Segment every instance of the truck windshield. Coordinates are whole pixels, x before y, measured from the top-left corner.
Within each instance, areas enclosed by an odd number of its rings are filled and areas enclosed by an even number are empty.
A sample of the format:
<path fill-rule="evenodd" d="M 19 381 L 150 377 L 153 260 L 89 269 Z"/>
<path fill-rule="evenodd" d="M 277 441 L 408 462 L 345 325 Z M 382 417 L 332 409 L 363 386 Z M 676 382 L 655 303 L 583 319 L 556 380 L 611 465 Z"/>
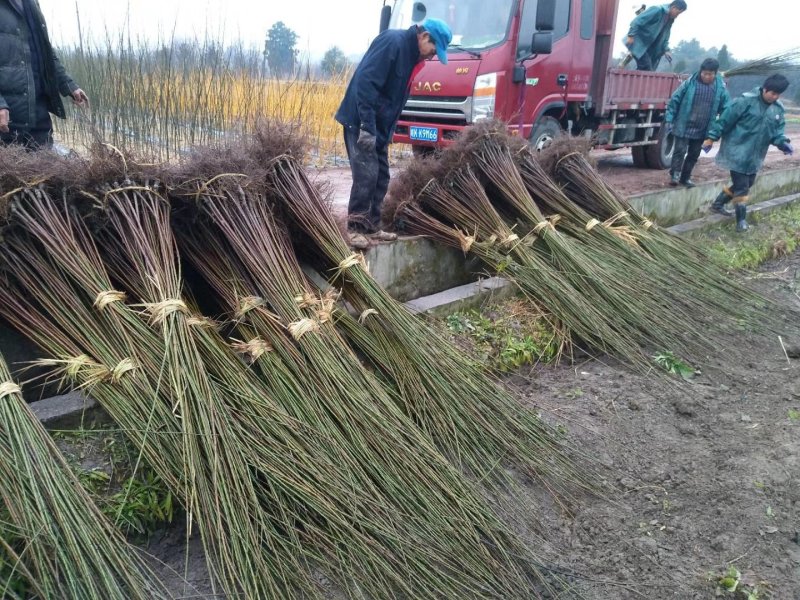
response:
<path fill-rule="evenodd" d="M 499 44 L 506 39 L 512 10 L 518 0 L 427 0 L 423 2 L 411 0 L 395 0 L 390 27 L 394 29 L 406 29 L 414 24 L 419 24 L 427 18 L 438 18 L 448 23 L 453 33 L 452 45 L 466 49 L 479 50 Z"/>

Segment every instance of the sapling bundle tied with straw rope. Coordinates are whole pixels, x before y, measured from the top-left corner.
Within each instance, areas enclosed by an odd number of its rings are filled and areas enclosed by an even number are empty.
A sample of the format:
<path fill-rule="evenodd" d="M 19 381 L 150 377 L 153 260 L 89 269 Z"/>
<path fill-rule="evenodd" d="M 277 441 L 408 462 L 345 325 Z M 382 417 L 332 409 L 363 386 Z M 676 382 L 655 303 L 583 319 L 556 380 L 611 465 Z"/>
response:
<path fill-rule="evenodd" d="M 259 187 L 263 187 L 263 181 L 222 181 L 203 185 L 187 194 L 191 202 L 197 202 L 206 219 L 196 219 L 180 238 L 184 253 L 216 288 L 223 303 L 244 325 L 242 338 L 249 339 L 243 348 L 253 348 L 259 339 L 269 351 L 250 354 L 267 382 L 276 376 L 269 368 L 282 356 L 289 359 L 283 366 L 283 383 L 300 392 L 287 409 L 317 427 L 350 451 L 350 458 L 364 471 L 363 494 L 395 504 L 395 516 L 386 515 L 386 523 L 397 530 L 380 533 L 402 548 L 408 570 L 402 582 L 414 596 L 460 592 L 469 594 L 471 589 L 484 589 L 483 593 L 505 595 L 524 584 L 508 552 L 526 553 L 491 515 L 411 421 L 398 410 L 391 395 L 372 374 L 361 365 L 336 330 L 333 321 L 334 295 L 315 296 L 308 285 L 292 250 L 286 227 L 277 220 Z M 180 190 L 172 189 L 173 202 L 180 202 Z M 490 543 L 488 547 L 478 542 L 477 532 Z M 385 577 L 372 585 L 386 588 Z M 298 349 L 302 359 L 291 361 Z M 370 491 L 368 482 L 375 482 L 377 487 Z M 417 572 L 423 564 L 429 573 Z M 400 576 L 402 563 L 394 567 Z M 290 336 L 276 329 L 279 324 Z"/>
<path fill-rule="evenodd" d="M 285 156 L 274 159 L 269 177 L 283 210 L 297 231 L 296 244 L 322 273 L 327 273 L 332 284 L 341 288 L 343 296 L 359 315 L 359 324 L 367 330 L 370 342 L 359 348 L 396 388 L 401 407 L 431 438 L 438 448 L 459 467 L 487 481 L 506 482 L 507 476 L 502 467 L 512 465 L 566 493 L 570 484 L 580 484 L 580 477 L 553 432 L 532 413 L 524 409 L 476 364 L 444 339 L 440 332 L 410 313 L 374 281 L 361 257 L 349 249 L 321 196 L 308 179 L 300 164 L 293 158 Z"/>
<path fill-rule="evenodd" d="M 54 357 L 48 363 L 74 385 L 86 387 L 126 432 L 184 505 L 206 548 L 210 571 L 223 592 L 268 598 L 314 597 L 319 595 L 315 572 L 321 570 L 342 586 L 348 596 L 395 597 L 530 597 L 538 585 L 535 561 L 391 400 L 391 392 L 355 361 L 329 321 L 331 299 L 313 300 L 291 252 L 283 227 L 256 208 L 272 207 L 257 195 L 225 196 L 223 187 L 183 180 L 169 195 L 181 208 L 186 206 L 185 190 L 194 189 L 190 203 L 200 202 L 207 227 L 196 230 L 226 244 L 224 280 L 238 281 L 232 295 L 244 318 L 259 302 L 243 302 L 240 291 L 271 301 L 264 307 L 280 314 L 266 325 L 249 317 L 239 328 L 249 356 L 280 358 L 279 368 L 259 378 L 181 296 L 182 283 L 170 225 L 166 191 L 130 162 L 83 164 L 74 158 L 62 183 L 52 174 L 46 183 L 3 182 L 7 221 L 0 256 L 9 281 L 0 291 L 2 314 Z M 271 243 L 255 255 L 279 262 L 266 266 L 241 260 L 263 233 Z M 239 237 L 239 217 L 255 218 Z M 226 202 L 243 202 L 227 215 Z M 268 280 L 274 275 L 287 278 L 283 285 Z M 349 403 L 364 411 L 363 423 Z M 363 389 L 356 390 L 347 381 L 355 379 Z"/>
<path fill-rule="evenodd" d="M 800 70 L 800 46 L 756 59 L 731 68 L 721 73 L 723 77 L 727 78 L 750 75 L 757 76 L 766 76 L 773 73 L 783 73 Z"/>
<path fill-rule="evenodd" d="M 796 321 L 796 312 L 789 308 L 781 306 L 752 290 L 717 266 L 703 249 L 683 238 L 670 234 L 636 211 L 605 181 L 582 153 L 569 151 L 565 155 L 553 157 L 554 176 L 570 199 L 599 220 L 615 219 L 618 224 L 626 226 L 636 240 L 636 247 L 641 249 L 652 259 L 649 280 L 660 276 L 663 297 L 671 299 L 669 304 L 673 306 L 685 306 L 689 316 L 694 316 L 697 322 L 713 323 L 713 327 L 707 331 L 708 336 L 723 328 L 739 330 L 744 326 L 756 331 L 784 334 L 786 325 Z"/>
<path fill-rule="evenodd" d="M 140 600 L 172 597 L 139 554 L 95 505 L 71 470 L 66 460 L 21 395 L 21 387 L 12 380 L 4 359 L 0 355 L 0 563 L 5 565 L 0 571 L 11 576 L 8 581 L 0 580 L 0 597 L 14 599 L 23 597 Z M 16 589 L 10 585 L 15 576 L 22 581 Z"/>
<path fill-rule="evenodd" d="M 709 261 L 701 265 L 701 253 L 682 240 L 676 240 L 639 215 L 617 197 L 580 153 L 571 148 L 566 158 L 551 159 L 566 185 L 562 191 L 519 139 L 511 137 L 502 123 L 486 122 L 467 130 L 457 144 L 443 152 L 436 166 L 411 167 L 421 173 L 405 172 L 394 187 L 394 220 L 410 232 L 427 235 L 480 256 L 492 268 L 514 281 L 525 293 L 562 323 L 583 347 L 592 352 L 609 353 L 640 370 L 651 370 L 647 349 L 668 348 L 700 361 L 714 348 L 714 336 L 722 327 L 735 328 L 743 316 L 762 324 L 764 300 L 729 279 Z M 698 323 L 716 323 L 724 302 L 749 300 L 718 328 L 701 337 L 694 334 Z M 709 273 L 713 291 L 705 290 L 703 272 Z M 542 263 L 547 266 L 548 282 L 534 276 L 542 271 Z M 561 281 L 560 292 L 548 281 L 551 277 Z"/>

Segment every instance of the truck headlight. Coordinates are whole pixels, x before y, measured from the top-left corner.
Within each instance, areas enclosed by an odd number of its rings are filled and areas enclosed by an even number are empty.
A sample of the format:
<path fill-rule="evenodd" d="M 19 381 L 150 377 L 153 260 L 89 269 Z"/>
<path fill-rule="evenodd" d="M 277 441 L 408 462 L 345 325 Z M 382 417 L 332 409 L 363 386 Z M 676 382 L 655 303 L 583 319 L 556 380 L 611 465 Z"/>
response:
<path fill-rule="evenodd" d="M 497 81 L 497 73 L 491 73 L 478 76 L 474 87 L 472 113 L 472 121 L 473 123 L 483 119 L 493 118 L 495 113 Z"/>

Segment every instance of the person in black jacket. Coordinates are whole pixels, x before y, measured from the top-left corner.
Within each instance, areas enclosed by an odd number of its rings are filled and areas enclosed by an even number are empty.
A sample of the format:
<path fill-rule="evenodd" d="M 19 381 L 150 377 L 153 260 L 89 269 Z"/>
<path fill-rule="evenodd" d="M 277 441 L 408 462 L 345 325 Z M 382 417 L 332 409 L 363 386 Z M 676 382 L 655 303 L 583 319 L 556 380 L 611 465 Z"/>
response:
<path fill-rule="evenodd" d="M 453 37 L 446 23 L 437 19 L 428 19 L 420 25 L 415 25 L 407 30 L 386 30 L 374 40 L 355 72 L 335 117 L 343 126 L 345 144 L 351 168 L 353 181 L 348 209 L 348 227 L 353 248 L 366 248 L 369 244 L 368 236 L 381 241 L 393 240 L 397 235 L 380 230 L 380 213 L 389 182 L 388 148 L 396 124 L 409 96 L 411 81 L 425 60 L 437 55 L 442 63 L 447 64 L 447 48 Z"/>
<path fill-rule="evenodd" d="M 88 103 L 88 97 L 68 75 L 56 56 L 50 41 L 43 16 L 36 0 L 0 0 L 0 144 L 21 144 L 30 149 L 52 146 L 52 129 L 51 112 L 62 119 L 66 116 L 61 96 L 70 96 L 75 104 L 84 105 Z"/>

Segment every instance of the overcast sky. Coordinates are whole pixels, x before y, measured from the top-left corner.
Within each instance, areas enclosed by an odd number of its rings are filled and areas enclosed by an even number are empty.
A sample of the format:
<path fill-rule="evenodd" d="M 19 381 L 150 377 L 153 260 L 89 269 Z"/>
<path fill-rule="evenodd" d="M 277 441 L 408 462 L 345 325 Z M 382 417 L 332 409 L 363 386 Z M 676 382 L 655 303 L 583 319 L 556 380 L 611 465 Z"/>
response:
<path fill-rule="evenodd" d="M 331 46 L 337 45 L 348 55 L 363 53 L 377 31 L 382 0 L 39 0 L 55 43 L 70 44 L 78 39 L 77 11 L 85 34 L 87 30 L 97 34 L 105 30 L 116 32 L 129 26 L 132 37 L 147 36 L 154 38 L 160 33 L 169 38 L 174 30 L 178 37 L 204 37 L 208 31 L 212 37 L 262 47 L 266 32 L 274 22 L 281 20 L 300 35 L 299 49 L 317 59 Z M 689 8 L 673 26 L 672 45 L 683 39 L 697 38 L 704 47 L 727 45 L 735 57 L 741 59 L 755 58 L 799 45 L 796 17 L 792 17 L 794 2 L 785 0 L 688 0 Z M 633 15 L 634 0 L 621 0 L 616 39 L 621 39 Z M 618 40 L 617 52 L 623 50 Z"/>

